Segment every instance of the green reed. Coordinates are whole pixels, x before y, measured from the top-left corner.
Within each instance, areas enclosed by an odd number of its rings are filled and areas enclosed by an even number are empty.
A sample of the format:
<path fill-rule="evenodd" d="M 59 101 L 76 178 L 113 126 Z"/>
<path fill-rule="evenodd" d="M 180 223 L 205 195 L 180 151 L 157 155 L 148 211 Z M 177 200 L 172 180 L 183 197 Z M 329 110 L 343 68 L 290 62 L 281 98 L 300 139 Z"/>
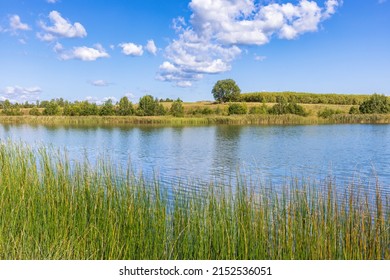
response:
<path fill-rule="evenodd" d="M 197 259 L 285 259 L 390 259 L 390 197 L 383 197 L 378 187 L 374 198 L 358 190 L 358 186 L 352 186 L 344 193 L 338 193 L 337 188 L 330 182 L 323 186 L 293 180 L 278 191 L 268 186 L 249 183 L 244 179 L 229 185 L 210 185 L 207 189 L 187 192 L 178 186 L 172 186 L 174 194 L 170 197 L 156 179 L 149 181 L 140 176 L 136 176 L 129 170 L 122 171 L 117 169 L 107 160 L 102 160 L 92 167 L 86 161 L 75 163 L 68 160 L 63 152 L 46 147 L 34 148 L 21 144 L 6 142 L 0 144 L 0 259 L 89 259 L 93 260 L 126 259 Z"/>
<path fill-rule="evenodd" d="M 324 124 L 342 124 L 346 123 L 355 124 L 365 123 L 370 124 L 390 124 L 390 114 L 366 114 L 368 115 L 358 114 L 353 115 L 345 114 L 337 114 L 325 119 L 312 114 L 308 116 L 301 116 L 288 114 L 286 115 L 263 115 L 243 115 L 221 116 L 220 115 L 175 117 L 169 116 L 156 116 L 146 117 L 130 116 L 126 117 L 118 116 L 31 116 L 27 115 L 19 116 L 0 116 L 0 124 L 25 124 L 48 125 L 86 125 L 114 125 L 118 126 L 123 125 L 168 125 L 172 126 L 195 125 L 218 125 L 222 124 L 239 125 L 301 125 Z"/>

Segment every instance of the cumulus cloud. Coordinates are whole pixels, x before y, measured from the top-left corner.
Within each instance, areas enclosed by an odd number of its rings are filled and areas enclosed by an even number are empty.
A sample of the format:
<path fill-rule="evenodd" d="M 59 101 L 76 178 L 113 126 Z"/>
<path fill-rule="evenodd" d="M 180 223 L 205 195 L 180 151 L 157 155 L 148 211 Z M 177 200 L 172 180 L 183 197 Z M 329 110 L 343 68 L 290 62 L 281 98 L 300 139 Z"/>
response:
<path fill-rule="evenodd" d="M 20 30 L 23 31 L 31 30 L 31 29 L 28 24 L 23 23 L 18 15 L 12 15 L 11 17 L 10 15 L 9 21 L 10 31 L 12 32 L 16 32 Z"/>
<path fill-rule="evenodd" d="M 153 40 L 149 40 L 146 45 L 145 48 L 145 50 L 151 54 L 156 55 L 158 50 L 156 44 L 155 46 L 155 42 Z"/>
<path fill-rule="evenodd" d="M 67 60 L 76 59 L 84 61 L 94 61 L 100 58 L 106 58 L 110 57 L 108 53 L 105 50 L 100 44 L 96 44 L 93 48 L 84 46 L 79 47 L 75 47 L 71 50 L 63 50 L 62 48 L 58 48 L 59 52 L 59 58 L 62 60 Z"/>
<path fill-rule="evenodd" d="M 142 56 L 144 51 L 143 52 L 143 48 L 141 45 L 137 45 L 133 43 L 123 43 L 118 45 L 122 48 L 122 53 L 128 56 Z"/>
<path fill-rule="evenodd" d="M 7 86 L 2 90 L 0 90 L 0 100 L 3 101 L 8 99 L 12 102 L 17 102 L 34 101 L 39 99 L 39 95 L 42 91 L 42 89 L 41 88 L 36 86 L 32 87 L 11 86 Z"/>
<path fill-rule="evenodd" d="M 52 41 L 59 37 L 70 38 L 74 38 L 78 37 L 82 38 L 88 35 L 84 27 L 81 23 L 77 22 L 73 24 L 68 20 L 62 17 L 58 11 L 53 11 L 49 13 L 49 19 L 52 25 L 48 25 L 42 21 L 39 22 L 40 27 L 42 28 L 44 32 L 38 33 L 37 36 L 40 39 L 44 41 Z"/>
<path fill-rule="evenodd" d="M 189 86 L 192 82 L 202 78 L 204 74 L 216 74 L 231 70 L 231 62 L 241 54 L 243 46 L 259 46 L 269 43 L 273 37 L 290 40 L 298 38 L 301 34 L 318 31 L 321 22 L 331 17 L 342 3 L 342 0 L 326 0 L 322 8 L 314 1 L 300 0 L 295 4 L 290 3 L 280 4 L 272 1 L 268 4 L 260 4 L 254 0 L 192 0 L 189 5 L 192 13 L 188 23 L 181 16 L 173 21 L 173 27 L 177 33 L 177 38 L 172 41 L 165 50 L 166 61 L 160 67 L 157 79 L 164 81 L 174 82 L 179 86 Z"/>

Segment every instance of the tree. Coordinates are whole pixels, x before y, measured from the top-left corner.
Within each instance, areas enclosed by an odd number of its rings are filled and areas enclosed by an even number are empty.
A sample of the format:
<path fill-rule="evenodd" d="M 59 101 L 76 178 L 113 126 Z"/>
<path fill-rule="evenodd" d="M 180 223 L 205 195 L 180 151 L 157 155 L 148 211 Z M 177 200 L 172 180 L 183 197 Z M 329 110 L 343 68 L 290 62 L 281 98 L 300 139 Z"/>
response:
<path fill-rule="evenodd" d="M 179 99 L 177 99 L 177 100 L 173 102 L 170 109 L 170 113 L 175 117 L 183 117 L 184 115 L 184 109 L 182 104 L 183 102 Z"/>
<path fill-rule="evenodd" d="M 115 114 L 114 107 L 114 106 L 111 99 L 108 99 L 103 105 L 100 109 L 99 114 L 99 115 L 104 116 L 108 116 L 113 115 Z"/>
<path fill-rule="evenodd" d="M 51 100 L 50 102 L 45 103 L 45 109 L 43 111 L 43 115 L 56 115 L 60 114 L 60 107 L 56 101 L 55 100 Z"/>
<path fill-rule="evenodd" d="M 362 114 L 372 114 L 376 113 L 381 114 L 385 114 L 390 112 L 390 103 L 388 99 L 385 95 L 373 94 L 369 100 L 367 100 L 360 105 L 359 110 Z"/>
<path fill-rule="evenodd" d="M 141 97 L 139 101 L 139 107 L 138 114 L 140 115 L 147 116 L 151 116 L 155 115 L 156 110 L 158 103 L 151 95 L 146 95 L 142 97 Z"/>
<path fill-rule="evenodd" d="M 214 86 L 212 90 L 212 93 L 214 97 L 214 99 L 220 103 L 225 102 L 238 101 L 240 96 L 241 91 L 240 89 L 234 80 L 230 79 L 225 79 L 227 80 L 219 80 Z"/>
<path fill-rule="evenodd" d="M 129 100 L 128 97 L 124 96 L 126 97 L 122 97 L 119 102 L 117 114 L 121 116 L 127 116 L 132 115 L 134 114 L 134 110 L 133 105 Z"/>

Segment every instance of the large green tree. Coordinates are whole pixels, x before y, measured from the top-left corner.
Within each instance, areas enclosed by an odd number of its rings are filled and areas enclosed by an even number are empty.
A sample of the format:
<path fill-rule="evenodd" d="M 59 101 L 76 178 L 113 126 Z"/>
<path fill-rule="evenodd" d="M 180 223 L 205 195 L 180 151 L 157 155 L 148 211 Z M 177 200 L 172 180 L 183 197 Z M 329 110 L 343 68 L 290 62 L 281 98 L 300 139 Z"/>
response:
<path fill-rule="evenodd" d="M 221 80 L 217 81 L 212 90 L 212 93 L 214 97 L 214 99 L 220 103 L 225 102 L 238 101 L 240 96 L 241 91 L 240 89 L 234 80 L 230 79 L 224 79 L 226 80 Z"/>
<path fill-rule="evenodd" d="M 134 114 L 134 110 L 133 105 L 129 100 L 128 97 L 125 96 L 120 99 L 118 107 L 118 111 L 117 114 L 121 116 L 127 116 L 132 115 Z"/>

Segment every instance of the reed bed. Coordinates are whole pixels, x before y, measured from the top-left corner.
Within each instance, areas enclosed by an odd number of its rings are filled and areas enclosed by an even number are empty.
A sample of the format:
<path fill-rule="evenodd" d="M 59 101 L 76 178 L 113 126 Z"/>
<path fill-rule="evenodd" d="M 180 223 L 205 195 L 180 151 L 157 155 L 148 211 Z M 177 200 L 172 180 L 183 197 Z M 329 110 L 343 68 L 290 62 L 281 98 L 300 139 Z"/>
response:
<path fill-rule="evenodd" d="M 263 259 L 277 260 L 304 259 L 390 259 L 390 200 L 378 189 L 373 199 L 367 194 L 354 191 L 353 185 L 344 193 L 338 193 L 337 188 L 330 182 L 323 186 L 293 180 L 277 192 L 274 188 L 249 184 L 244 180 L 240 180 L 234 185 L 210 185 L 207 189 L 189 192 L 175 191 L 169 197 L 166 190 L 159 185 L 158 179 L 149 181 L 133 174 L 130 170 L 119 170 L 106 160 L 101 160 L 94 166 L 89 166 L 87 162 L 72 162 L 66 158 L 66 154 L 48 147 L 33 148 L 20 143 L 5 142 L 0 144 L 0 259 L 24 260 L 35 259 L 59 260 L 66 259 L 88 260 L 137 259 L 155 259 L 159 260 L 174 259 L 186 260 Z"/>
<path fill-rule="evenodd" d="M 355 115 L 343 114 L 337 114 L 325 119 L 312 115 L 306 117 L 287 114 L 289 115 L 243 115 L 221 116 L 215 115 L 199 117 L 183 117 L 179 118 L 170 116 L 163 116 L 141 117 L 131 116 L 127 117 L 115 116 L 74 116 L 30 116 L 26 115 L 20 116 L 0 116 L 0 123 L 5 124 L 25 124 L 48 125 L 168 125 L 172 126 L 195 125 L 217 125 L 221 124 L 242 125 L 304 125 L 327 124 L 390 124 L 390 114 Z"/>

